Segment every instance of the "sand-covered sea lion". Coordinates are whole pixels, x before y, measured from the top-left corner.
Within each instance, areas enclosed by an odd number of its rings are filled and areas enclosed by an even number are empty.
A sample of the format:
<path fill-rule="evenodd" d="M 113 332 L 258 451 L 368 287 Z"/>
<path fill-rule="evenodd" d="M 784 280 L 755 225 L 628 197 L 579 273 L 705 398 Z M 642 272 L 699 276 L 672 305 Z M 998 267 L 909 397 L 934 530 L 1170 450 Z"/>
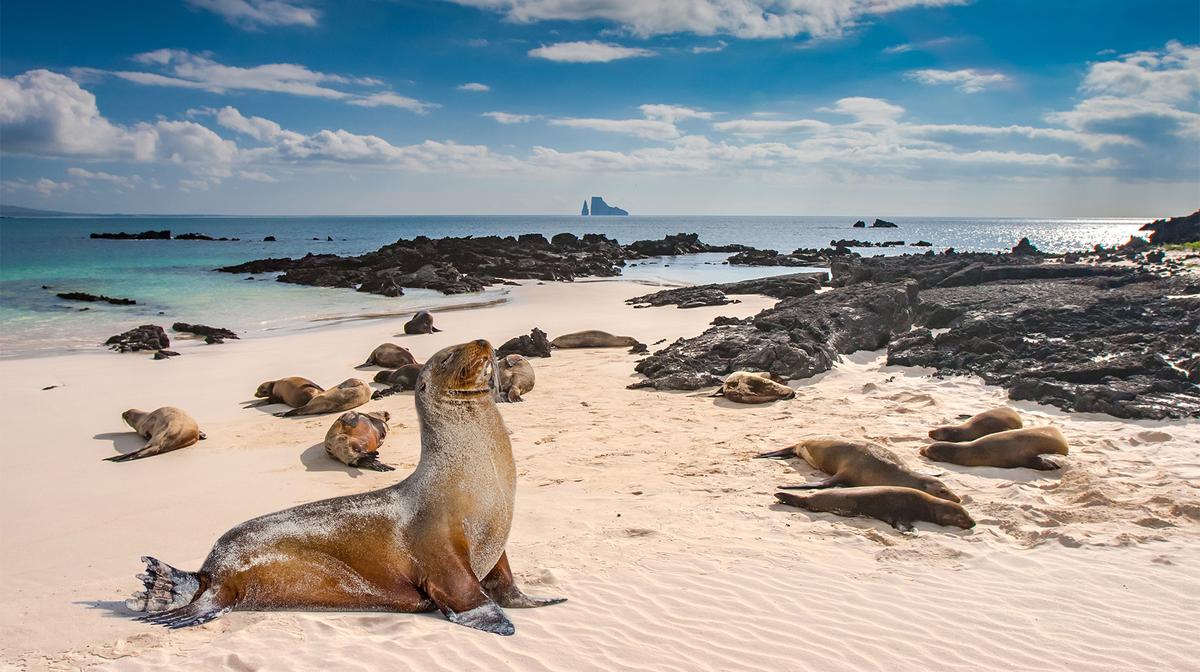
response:
<path fill-rule="evenodd" d="M 770 374 L 763 372 L 738 371 L 728 375 L 720 388 L 711 396 L 723 396 L 731 401 L 746 404 L 758 404 L 783 399 L 791 399 L 795 397 L 795 391 L 788 386 L 774 380 Z"/>
<path fill-rule="evenodd" d="M 512 519 L 516 473 L 509 436 L 492 397 L 494 372 L 492 347 L 484 340 L 443 349 L 425 364 L 414 396 L 421 430 L 421 457 L 414 472 L 398 484 L 379 490 L 314 502 L 250 520 L 223 534 L 197 572 L 180 571 L 153 558 L 146 558 L 145 589 L 125 602 L 130 609 L 151 612 L 141 620 L 177 629 L 206 622 L 233 609 L 414 612 L 438 609 L 455 623 L 508 636 L 515 630 L 501 607 L 538 607 L 563 601 L 525 596 L 514 584 L 505 550 Z"/>
<path fill-rule="evenodd" d="M 288 377 L 277 380 L 263 382 L 257 389 L 254 397 L 266 399 L 254 405 L 258 406 L 281 403 L 295 408 L 303 406 L 308 403 L 311 399 L 324 391 L 324 389 L 312 381 L 302 377 Z"/>
<path fill-rule="evenodd" d="M 144 447 L 134 452 L 105 458 L 107 461 L 120 462 L 135 460 L 191 446 L 206 437 L 194 419 L 181 409 L 174 407 L 162 407 L 148 413 L 137 409 L 129 409 L 122 414 L 122 419 L 140 435 L 149 440 Z"/>
<path fill-rule="evenodd" d="M 522 395 L 533 389 L 535 382 L 534 368 L 528 359 L 518 354 L 510 354 L 498 360 L 499 384 L 499 391 L 501 400 L 511 402 L 522 402 Z"/>
<path fill-rule="evenodd" d="M 349 410 L 365 404 L 370 400 L 372 390 L 366 383 L 358 379 L 348 379 L 340 384 L 313 397 L 308 403 L 283 413 L 277 413 L 277 417 L 289 417 L 329 413 Z"/>
<path fill-rule="evenodd" d="M 404 324 L 404 334 L 428 334 L 442 331 L 433 326 L 433 318 L 429 311 L 423 310 L 418 312 L 409 321 Z"/>
<path fill-rule="evenodd" d="M 378 450 L 388 432 L 387 422 L 391 415 L 386 411 L 363 413 L 348 411 L 335 420 L 325 436 L 324 445 L 327 454 L 345 464 L 363 469 L 385 472 L 395 469 L 378 461 Z"/>
<path fill-rule="evenodd" d="M 830 437 L 816 437 L 803 440 L 793 446 L 777 451 L 760 454 L 758 458 L 769 458 L 800 457 L 812 467 L 831 475 L 828 479 L 794 486 L 781 486 L 782 489 L 820 489 L 836 487 L 881 486 L 909 487 L 952 502 L 960 502 L 960 498 L 943 483 L 934 477 L 912 471 L 893 453 L 879 444 L 861 440 L 847 440 Z"/>
<path fill-rule="evenodd" d="M 1043 426 L 1005 431 L 987 435 L 973 441 L 961 443 L 937 442 L 922 447 L 920 453 L 932 460 L 968 466 L 988 466 L 1004 468 L 1025 467 L 1040 470 L 1054 470 L 1062 467 L 1040 455 L 1047 454 L 1068 455 L 1068 446 L 1064 436 L 1056 427 Z"/>
<path fill-rule="evenodd" d="M 616 336 L 607 332 L 596 330 L 587 330 L 559 336 L 551 341 L 551 347 L 560 349 L 583 348 L 634 347 L 644 345 L 632 337 L 626 336 Z"/>
<path fill-rule="evenodd" d="M 372 366 L 380 366 L 385 368 L 394 369 L 416 363 L 415 358 L 408 349 L 391 343 L 384 343 L 375 348 L 364 363 L 354 368 L 362 368 Z"/>
<path fill-rule="evenodd" d="M 937 441 L 960 442 L 972 441 L 989 434 L 1021 428 L 1023 424 L 1021 417 L 1014 409 L 1007 407 L 999 407 L 974 415 L 960 425 L 939 427 L 932 430 L 928 433 L 929 437 Z"/>
<path fill-rule="evenodd" d="M 941 525 L 970 529 L 976 523 L 960 504 L 933 496 L 913 488 L 889 486 L 869 486 L 816 491 L 811 493 L 799 494 L 779 492 L 774 495 L 783 503 L 816 512 L 826 512 L 844 516 L 861 516 L 879 519 L 902 531 L 911 531 L 915 521 L 926 521 Z"/>
<path fill-rule="evenodd" d="M 374 378 L 375 382 L 383 383 L 402 390 L 410 390 L 415 389 L 416 381 L 422 368 L 421 364 L 414 363 L 405 365 L 397 369 L 378 372 Z"/>

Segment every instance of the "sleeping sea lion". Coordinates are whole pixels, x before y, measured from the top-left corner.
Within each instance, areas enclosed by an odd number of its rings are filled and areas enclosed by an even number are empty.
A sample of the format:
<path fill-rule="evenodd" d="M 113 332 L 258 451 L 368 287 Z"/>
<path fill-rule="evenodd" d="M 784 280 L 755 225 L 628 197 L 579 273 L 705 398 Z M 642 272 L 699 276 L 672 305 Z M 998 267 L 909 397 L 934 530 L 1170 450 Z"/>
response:
<path fill-rule="evenodd" d="M 501 401 L 516 402 L 522 401 L 522 395 L 533 389 L 535 381 L 535 374 L 532 364 L 523 356 L 516 354 L 510 354 L 498 360 L 499 382 L 499 392 Z"/>
<path fill-rule="evenodd" d="M 283 413 L 276 413 L 276 417 L 289 417 L 329 413 L 343 411 L 358 407 L 368 402 L 371 397 L 371 388 L 363 381 L 356 379 L 348 379 L 331 389 L 314 396 L 309 402 L 299 407 Z"/>
<path fill-rule="evenodd" d="M 395 470 L 391 467 L 378 461 L 378 450 L 388 432 L 387 422 L 391 415 L 386 411 L 363 413 L 348 411 L 335 420 L 325 436 L 324 446 L 328 455 L 349 466 L 383 472 Z"/>
<path fill-rule="evenodd" d="M 406 365 L 394 370 L 379 371 L 375 376 L 373 381 L 377 382 L 387 384 L 400 390 L 411 390 L 415 388 L 416 381 L 422 368 L 421 364 L 414 363 Z"/>
<path fill-rule="evenodd" d="M 595 330 L 587 330 L 572 333 L 557 337 L 551 341 L 551 347 L 560 349 L 583 348 L 636 347 L 644 345 L 630 336 L 615 336 L 607 332 Z"/>
<path fill-rule="evenodd" d="M 312 381 L 301 377 L 287 377 L 282 379 L 261 383 L 254 396 L 266 399 L 253 405 L 258 406 L 280 403 L 296 408 L 305 405 L 314 397 L 325 390 Z"/>
<path fill-rule="evenodd" d="M 416 363 L 415 358 L 408 349 L 391 343 L 384 343 L 375 348 L 364 363 L 354 368 L 362 368 L 372 366 L 380 366 L 386 368 L 393 369 Z"/>
<path fill-rule="evenodd" d="M 960 425 L 939 427 L 932 430 L 928 433 L 929 437 L 937 441 L 962 442 L 971 441 L 993 433 L 1022 428 L 1023 424 L 1021 417 L 1014 409 L 1007 407 L 999 407 L 974 415 Z"/>
<path fill-rule="evenodd" d="M 143 558 L 147 572 L 140 577 L 146 588 L 125 602 L 129 609 L 150 612 L 140 620 L 175 628 L 199 625 L 232 610 L 289 610 L 417 612 L 438 609 L 452 622 L 507 636 L 516 631 L 501 607 L 538 607 L 564 601 L 556 598 L 533 598 L 522 593 L 514 583 L 505 550 L 512 521 L 516 473 L 509 436 L 492 397 L 493 353 L 489 342 L 480 340 L 444 349 L 428 360 L 418 381 L 415 400 L 421 433 L 421 456 L 415 471 L 400 483 L 384 489 L 314 502 L 250 520 L 223 534 L 197 572 L 180 571 L 153 558 Z"/>
<path fill-rule="evenodd" d="M 121 462 L 144 458 L 190 446 L 206 438 L 205 433 L 200 430 L 195 420 L 181 409 L 174 407 L 162 407 L 148 413 L 137 409 L 129 409 L 122 414 L 122 419 L 140 435 L 148 440 L 147 444 L 135 452 L 104 458 L 106 461 Z"/>
<path fill-rule="evenodd" d="M 423 310 L 416 313 L 413 318 L 404 324 L 404 334 L 428 334 L 442 331 L 433 326 L 433 318 L 429 311 Z"/>
<path fill-rule="evenodd" d="M 726 378 L 721 388 L 710 396 L 723 396 L 732 401 L 745 404 L 758 404 L 783 399 L 791 399 L 795 397 L 795 391 L 788 386 L 776 381 L 769 373 L 761 372 L 740 371 L 729 374 Z"/>
<path fill-rule="evenodd" d="M 876 486 L 892 486 L 913 488 L 952 502 L 961 502 L 959 498 L 937 478 L 915 472 L 904 465 L 892 452 L 880 445 L 869 441 L 855 441 L 826 437 L 806 439 L 786 449 L 760 454 L 755 457 L 770 458 L 799 457 L 813 467 L 830 475 L 828 479 L 794 486 L 780 486 L 784 489 L 819 489 L 837 487 Z"/>
<path fill-rule="evenodd" d="M 1004 468 L 1026 467 L 1039 470 L 1054 470 L 1062 467 L 1044 458 L 1042 454 L 1068 455 L 1068 446 L 1062 433 L 1056 427 L 1042 426 L 1005 431 L 987 435 L 973 441 L 964 443 L 936 442 L 922 447 L 920 453 L 932 460 L 968 466 L 988 466 Z"/>
<path fill-rule="evenodd" d="M 926 521 L 941 525 L 970 529 L 976 523 L 961 505 L 912 488 L 889 486 L 870 486 L 817 491 L 798 495 L 793 493 L 778 492 L 774 495 L 780 502 L 815 512 L 827 512 L 845 516 L 861 516 L 879 519 L 902 531 L 911 531 L 915 521 Z"/>

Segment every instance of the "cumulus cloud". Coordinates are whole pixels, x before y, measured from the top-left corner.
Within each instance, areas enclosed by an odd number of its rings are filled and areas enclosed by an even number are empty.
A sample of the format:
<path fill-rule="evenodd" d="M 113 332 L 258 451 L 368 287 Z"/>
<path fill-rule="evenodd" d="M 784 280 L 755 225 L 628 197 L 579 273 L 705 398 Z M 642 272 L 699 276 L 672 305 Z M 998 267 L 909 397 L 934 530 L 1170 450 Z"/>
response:
<path fill-rule="evenodd" d="M 276 178 L 264 172 L 258 171 L 239 171 L 237 176 L 243 179 L 257 182 L 268 183 L 275 183 L 279 181 Z"/>
<path fill-rule="evenodd" d="M 351 105 L 371 108 L 388 106 L 404 109 L 420 114 L 426 114 L 432 109 L 439 107 L 439 105 L 425 102 L 390 92 L 380 92 L 351 99 L 346 102 Z"/>
<path fill-rule="evenodd" d="M 716 43 L 709 45 L 700 45 L 694 46 L 691 50 L 693 54 L 716 53 L 724 50 L 728 46 L 726 42 L 722 40 L 718 40 Z"/>
<path fill-rule="evenodd" d="M 611 133 L 618 133 L 651 140 L 671 140 L 682 136 L 676 124 L 680 121 L 690 119 L 711 119 L 713 113 L 677 105 L 655 104 L 645 104 L 638 107 L 643 115 L 643 119 L 564 118 L 551 119 L 549 123 L 558 126 L 585 129 Z"/>
<path fill-rule="evenodd" d="M 717 131 L 734 135 L 757 138 L 800 131 L 814 131 L 827 129 L 831 126 L 825 122 L 809 119 L 797 119 L 793 120 L 781 119 L 736 119 L 714 124 L 713 128 Z"/>
<path fill-rule="evenodd" d="M 134 189 L 141 181 L 140 176 L 134 175 L 117 175 L 101 171 L 92 171 L 77 167 L 70 167 L 67 172 L 70 176 L 87 181 L 107 182 L 124 189 Z"/>
<path fill-rule="evenodd" d="M 520 114 L 516 114 L 499 111 L 490 111 L 480 114 L 484 117 L 490 118 L 499 123 L 507 125 L 526 123 L 541 118 L 541 115 Z"/>
<path fill-rule="evenodd" d="M 905 43 L 895 45 L 887 47 L 881 50 L 884 54 L 892 55 L 917 51 L 930 50 L 956 43 L 961 41 L 961 38 L 951 37 L 947 36 L 917 42 Z"/>
<path fill-rule="evenodd" d="M 70 190 L 75 186 L 69 182 L 58 182 L 44 177 L 31 181 L 19 178 L 14 180 L 6 180 L 0 184 L 4 191 L 12 193 L 24 191 L 36 193 L 44 197 L 50 196 Z"/>
<path fill-rule="evenodd" d="M 868 17 L 910 8 L 964 4 L 965 0 L 662 0 L 654 2 L 632 2 L 628 0 L 449 0 L 456 3 L 502 13 L 508 20 L 523 23 L 557 20 L 575 21 L 600 19 L 610 21 L 637 35 L 648 36 L 676 33 L 691 33 L 701 35 L 727 34 L 742 38 L 786 38 L 804 34 L 820 37 L 838 34 Z"/>
<path fill-rule="evenodd" d="M 977 93 L 985 90 L 995 85 L 1006 83 L 1010 80 L 1006 75 L 999 73 L 987 73 L 972 69 L 947 70 L 933 69 L 919 69 L 907 72 L 904 77 L 923 84 L 932 86 L 943 85 L 952 85 L 959 91 L 965 93 Z"/>
<path fill-rule="evenodd" d="M 196 8 L 212 12 L 221 16 L 229 23 L 246 30 L 256 30 L 270 26 L 300 26 L 313 27 L 317 25 L 319 14 L 317 10 L 302 4 L 280 0 L 187 0 L 188 4 Z"/>
<path fill-rule="evenodd" d="M 624 46 L 617 44 L 595 41 L 576 41 L 544 45 L 533 49 L 528 52 L 529 56 L 558 62 L 581 63 L 604 63 L 623 59 L 656 56 L 655 52 L 647 49 Z"/>
<path fill-rule="evenodd" d="M 461 91 L 476 92 L 487 92 L 492 89 L 486 84 L 475 82 L 469 82 L 460 85 L 456 88 Z"/>

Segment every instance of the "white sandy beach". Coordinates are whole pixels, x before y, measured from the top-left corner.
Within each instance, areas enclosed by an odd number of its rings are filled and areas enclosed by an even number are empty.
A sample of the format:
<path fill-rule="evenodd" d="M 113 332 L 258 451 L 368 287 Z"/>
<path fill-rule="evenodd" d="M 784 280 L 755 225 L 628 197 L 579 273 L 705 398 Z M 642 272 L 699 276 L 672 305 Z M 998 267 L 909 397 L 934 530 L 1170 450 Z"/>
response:
<path fill-rule="evenodd" d="M 329 460 L 320 444 L 333 416 L 284 419 L 244 406 L 261 380 L 301 374 L 327 386 L 375 373 L 353 369 L 382 341 L 401 343 L 422 360 L 445 345 L 483 337 L 497 345 L 536 326 L 552 335 L 596 327 L 651 343 L 699 334 L 715 315 L 750 316 L 775 301 L 760 296 L 726 307 L 633 309 L 622 302 L 648 288 L 617 281 L 518 286 L 504 305 L 436 314 L 442 334 L 396 338 L 404 317 L 211 346 L 180 338 L 174 360 L 110 353 L 0 361 L 4 450 L 0 465 L 0 662 L 13 669 L 480 670 L 1186 670 L 1200 658 L 1195 625 L 1200 606 L 1200 421 L 1126 421 L 1017 402 L 1028 424 L 1056 424 L 1073 450 L 1059 473 L 960 467 L 926 462 L 916 454 L 930 428 L 1005 402 L 1005 392 L 969 378 L 939 379 L 922 370 L 884 366 L 884 352 L 858 352 L 826 374 L 797 382 L 795 400 L 745 407 L 698 393 L 627 390 L 637 358 L 623 349 L 556 351 L 551 359 L 534 359 L 538 384 L 523 403 L 502 405 L 518 467 L 517 511 L 508 550 L 518 580 L 530 594 L 566 596 L 566 604 L 533 610 L 508 610 L 518 634 L 505 638 L 452 625 L 438 614 L 232 613 L 199 628 L 173 632 L 132 621 L 122 601 L 139 587 L 140 555 L 153 555 L 183 569 L 196 569 L 220 533 L 245 519 L 302 502 L 391 485 L 417 464 L 418 436 L 411 394 L 391 396 L 364 407 L 391 411 L 391 432 L 380 456 L 396 473 L 361 472 Z M 919 523 L 917 535 L 904 535 L 878 521 L 804 512 L 774 504 L 774 486 L 815 476 L 804 464 L 750 459 L 816 433 L 877 440 L 928 471 L 939 472 L 979 523 L 970 531 Z M 197 418 L 209 439 L 182 451 L 121 465 L 101 460 L 141 441 L 120 421 L 122 410 L 180 406 Z"/>

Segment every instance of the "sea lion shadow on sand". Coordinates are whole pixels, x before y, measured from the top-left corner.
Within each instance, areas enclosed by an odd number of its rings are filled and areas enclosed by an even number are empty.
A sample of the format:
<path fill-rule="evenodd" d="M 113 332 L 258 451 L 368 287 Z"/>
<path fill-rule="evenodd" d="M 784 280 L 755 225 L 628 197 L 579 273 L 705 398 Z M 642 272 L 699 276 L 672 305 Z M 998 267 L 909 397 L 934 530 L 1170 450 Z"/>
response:
<path fill-rule="evenodd" d="M 771 407 L 782 402 L 785 403 L 791 400 L 783 399 L 777 399 L 755 404 L 750 404 L 735 402 L 728 399 L 722 396 L 713 396 L 712 393 L 697 395 L 711 398 L 713 405 L 724 409 L 751 410 L 764 407 Z"/>
<path fill-rule="evenodd" d="M 300 461 L 308 472 L 330 472 L 335 471 L 342 472 L 353 478 L 359 478 L 363 473 L 363 469 L 349 466 L 335 460 L 330 459 L 325 450 L 323 440 L 307 448 L 300 454 Z"/>
<path fill-rule="evenodd" d="M 126 620 L 132 616 L 136 616 L 140 612 L 135 612 L 127 607 L 124 600 L 79 600 L 71 603 L 93 610 L 103 612 L 103 617 L 108 618 L 115 618 Z"/>
<path fill-rule="evenodd" d="M 283 411 L 290 410 L 290 407 L 281 402 L 269 403 L 264 399 L 259 398 L 255 399 L 244 400 L 240 402 L 244 410 L 254 410 L 267 415 L 273 415 L 278 412 Z"/>
<path fill-rule="evenodd" d="M 985 466 L 967 466 L 941 462 L 935 462 L 923 456 L 917 455 L 918 463 L 922 472 L 931 474 L 935 471 L 974 476 L 999 482 L 1024 483 L 1036 483 L 1041 484 L 1051 480 L 1059 480 L 1065 469 L 1043 471 L 1039 470 L 1016 468 L 1005 468 Z M 1065 466 L 1065 459 L 1057 463 Z"/>
<path fill-rule="evenodd" d="M 113 449 L 120 454 L 129 454 L 141 449 L 146 445 L 146 440 L 131 429 L 132 430 L 121 432 L 111 432 L 94 434 L 93 439 L 101 441 L 111 441 Z"/>

